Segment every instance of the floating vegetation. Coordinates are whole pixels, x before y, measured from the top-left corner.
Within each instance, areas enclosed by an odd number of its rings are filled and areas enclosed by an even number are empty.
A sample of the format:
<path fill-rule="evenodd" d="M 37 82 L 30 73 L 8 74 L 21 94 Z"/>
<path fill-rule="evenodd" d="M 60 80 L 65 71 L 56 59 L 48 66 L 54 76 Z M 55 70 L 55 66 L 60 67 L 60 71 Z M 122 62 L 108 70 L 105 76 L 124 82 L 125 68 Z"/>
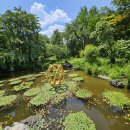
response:
<path fill-rule="evenodd" d="M 7 81 L 12 82 L 20 80 L 19 76 L 18 78 L 14 78 Z"/>
<path fill-rule="evenodd" d="M 4 94 L 4 90 L 0 90 L 0 96 L 3 96 Z"/>
<path fill-rule="evenodd" d="M 4 81 L 0 81 L 0 84 L 4 83 Z"/>
<path fill-rule="evenodd" d="M 41 91 L 41 89 L 39 88 L 33 88 L 31 89 L 30 89 L 24 93 L 24 96 L 28 96 L 29 97 L 34 96 L 40 93 Z"/>
<path fill-rule="evenodd" d="M 51 99 L 53 95 L 54 94 L 47 92 L 49 93 L 41 93 L 36 96 L 30 100 L 30 103 L 34 106 L 46 105 Z"/>
<path fill-rule="evenodd" d="M 68 88 L 68 90 L 72 92 L 73 93 L 75 93 L 78 89 L 78 83 L 71 81 L 63 83 L 66 84 Z"/>
<path fill-rule="evenodd" d="M 31 78 L 27 78 L 26 81 L 32 81 L 36 79 L 36 77 L 29 77 Z"/>
<path fill-rule="evenodd" d="M 34 76 L 33 74 L 28 74 L 30 75 L 25 75 L 20 77 L 21 79 L 25 79 L 30 78 Z"/>
<path fill-rule="evenodd" d="M 27 89 L 28 89 L 32 86 L 33 82 L 24 82 L 19 85 L 17 86 L 14 86 L 14 90 L 17 91 L 21 91 Z"/>
<path fill-rule="evenodd" d="M 123 93 L 114 91 L 107 91 L 102 94 L 105 99 L 105 103 L 106 101 L 109 105 L 110 103 L 110 106 L 119 107 L 117 108 L 123 109 L 124 105 L 130 105 L 130 99 L 127 98 Z"/>
<path fill-rule="evenodd" d="M 5 84 L 0 84 L 0 87 L 3 87 L 4 85 Z"/>
<path fill-rule="evenodd" d="M 90 98 L 92 95 L 93 94 L 89 91 L 85 89 L 80 89 L 74 94 L 78 97 L 84 99 Z"/>
<path fill-rule="evenodd" d="M 35 74 L 36 77 L 39 77 L 43 75 L 42 73 L 38 73 L 40 74 Z"/>
<path fill-rule="evenodd" d="M 75 73 L 71 74 L 68 74 L 68 77 L 71 78 L 78 77 L 79 75 Z"/>
<path fill-rule="evenodd" d="M 84 80 L 84 78 L 82 77 L 73 77 L 75 78 L 70 78 L 74 81 L 79 82 Z"/>
<path fill-rule="evenodd" d="M 12 105 L 15 101 L 16 101 L 17 97 L 16 95 L 11 95 L 9 96 L 0 96 L 0 108 L 3 107 Z"/>
<path fill-rule="evenodd" d="M 88 117 L 87 116 L 84 112 L 80 111 L 82 112 L 72 113 L 71 113 L 65 117 L 65 120 L 63 124 L 64 124 L 65 128 L 65 130 L 96 130 L 95 124 L 94 124 L 92 120 Z"/>
<path fill-rule="evenodd" d="M 21 80 L 18 80 L 10 82 L 10 85 L 14 85 L 19 84 L 23 81 Z"/>

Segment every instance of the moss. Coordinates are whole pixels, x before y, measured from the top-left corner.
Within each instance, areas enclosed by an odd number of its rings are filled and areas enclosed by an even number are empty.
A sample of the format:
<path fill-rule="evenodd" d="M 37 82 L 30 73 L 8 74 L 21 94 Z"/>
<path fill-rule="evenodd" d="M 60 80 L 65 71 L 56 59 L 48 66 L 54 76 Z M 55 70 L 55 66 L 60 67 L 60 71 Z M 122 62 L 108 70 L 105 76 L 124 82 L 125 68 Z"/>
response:
<path fill-rule="evenodd" d="M 78 97 L 84 99 L 90 98 L 92 95 L 93 94 L 89 91 L 85 89 L 80 89 L 74 94 Z"/>
<path fill-rule="evenodd" d="M 95 125 L 92 120 L 88 117 L 87 116 L 84 112 L 80 111 L 82 112 L 72 113 L 71 113 L 65 117 L 65 120 L 63 124 L 64 124 L 65 128 L 65 130 L 96 130 Z"/>
<path fill-rule="evenodd" d="M 0 96 L 0 107 L 3 107 L 11 105 L 17 98 L 17 96 L 15 95 L 12 95 L 8 96 Z"/>
<path fill-rule="evenodd" d="M 71 78 L 78 77 L 79 75 L 75 73 L 71 73 L 73 74 L 68 74 L 68 77 Z"/>
<path fill-rule="evenodd" d="M 30 89 L 24 93 L 24 96 L 28 96 L 29 97 L 34 96 L 41 92 L 41 89 L 39 88 L 34 88 Z"/>
<path fill-rule="evenodd" d="M 4 90 L 0 90 L 0 96 L 3 96 L 4 94 Z"/>
<path fill-rule="evenodd" d="M 127 98 L 123 93 L 114 91 L 105 91 L 107 92 L 103 92 L 103 94 L 102 94 L 105 99 L 107 99 L 104 101 L 108 103 L 109 104 L 111 105 L 109 106 L 119 107 L 117 108 L 123 109 L 124 105 L 130 105 L 130 99 Z"/>
<path fill-rule="evenodd" d="M 14 85 L 19 84 L 23 81 L 21 80 L 18 80 L 10 82 L 10 85 Z"/>
<path fill-rule="evenodd" d="M 33 82 L 24 82 L 19 85 L 17 86 L 14 86 L 14 90 L 17 91 L 21 91 L 27 89 L 28 89 L 32 86 Z"/>

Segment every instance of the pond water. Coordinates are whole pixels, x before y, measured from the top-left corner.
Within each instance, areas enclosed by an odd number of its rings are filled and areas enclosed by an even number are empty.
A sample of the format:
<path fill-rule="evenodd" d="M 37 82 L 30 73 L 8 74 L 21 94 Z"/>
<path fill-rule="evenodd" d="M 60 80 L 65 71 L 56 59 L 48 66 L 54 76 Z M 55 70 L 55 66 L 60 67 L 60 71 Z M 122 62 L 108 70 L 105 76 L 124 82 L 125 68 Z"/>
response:
<path fill-rule="evenodd" d="M 130 130 L 130 121 L 128 121 L 124 118 L 125 112 L 123 113 L 117 113 L 113 112 L 107 104 L 103 102 L 101 94 L 103 92 L 106 90 L 114 90 L 123 92 L 126 96 L 130 98 L 130 92 L 124 89 L 121 89 L 115 88 L 110 85 L 109 85 L 108 81 L 100 79 L 86 75 L 83 71 L 72 71 L 69 73 L 77 73 L 84 78 L 84 81 L 82 82 L 80 86 L 81 88 L 85 88 L 93 93 L 93 95 L 94 99 L 90 102 L 85 101 L 75 98 L 77 97 L 72 97 L 64 101 L 64 102 L 63 106 L 59 109 L 58 109 L 54 106 L 49 106 L 48 110 L 49 112 L 50 113 L 45 116 L 46 125 L 47 123 L 47 128 L 50 130 L 62 130 L 63 127 L 61 122 L 67 114 L 74 112 L 84 111 L 94 122 L 97 130 Z M 33 109 L 30 108 L 32 107 L 28 107 L 28 103 L 22 98 L 22 93 L 18 93 L 20 96 L 20 100 L 15 106 L 10 109 L 2 111 L 0 111 L 0 123 L 3 123 L 3 127 L 7 125 L 12 125 L 13 122 L 20 121 L 30 116 L 35 114 Z M 34 82 L 34 83 L 33 87 L 37 87 L 41 85 L 42 83 L 42 79 L 45 77 L 38 77 Z M 13 94 L 12 87 L 10 86 L 6 86 L 5 89 L 6 93 L 8 93 Z M 45 130 L 45 129 L 46 128 L 42 129 Z"/>

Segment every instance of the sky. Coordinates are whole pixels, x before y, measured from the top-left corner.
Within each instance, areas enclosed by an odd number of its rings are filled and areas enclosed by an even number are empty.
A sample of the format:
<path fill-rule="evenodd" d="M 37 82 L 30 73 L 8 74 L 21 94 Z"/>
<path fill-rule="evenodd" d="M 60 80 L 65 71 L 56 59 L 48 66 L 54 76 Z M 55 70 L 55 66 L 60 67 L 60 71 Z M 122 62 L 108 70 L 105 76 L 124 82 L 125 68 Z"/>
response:
<path fill-rule="evenodd" d="M 39 17 L 39 21 L 41 26 L 41 34 L 44 34 L 50 37 L 56 29 L 57 29 L 62 32 L 65 28 L 65 23 L 69 23 L 76 18 L 77 15 L 80 10 L 81 7 L 85 6 L 89 9 L 93 6 L 97 6 L 97 8 L 100 8 L 104 6 L 108 6 L 111 7 L 111 0 L 0 0 L 0 14 L 2 14 L 7 10 L 13 10 L 14 7 L 22 6 L 23 9 L 30 13 L 32 13 Z"/>

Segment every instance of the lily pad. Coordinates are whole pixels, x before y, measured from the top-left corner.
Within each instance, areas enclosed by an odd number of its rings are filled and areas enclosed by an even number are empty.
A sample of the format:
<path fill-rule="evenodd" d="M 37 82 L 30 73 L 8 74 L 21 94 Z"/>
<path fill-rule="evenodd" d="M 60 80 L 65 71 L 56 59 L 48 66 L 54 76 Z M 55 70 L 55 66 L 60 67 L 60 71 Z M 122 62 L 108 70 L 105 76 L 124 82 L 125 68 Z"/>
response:
<path fill-rule="evenodd" d="M 14 86 L 14 90 L 17 91 L 21 91 L 27 89 L 28 89 L 32 86 L 33 82 L 24 82 L 19 85 L 17 86 Z"/>
<path fill-rule="evenodd" d="M 79 75 L 75 73 L 71 73 L 73 74 L 68 74 L 68 77 L 71 78 L 78 77 Z"/>
<path fill-rule="evenodd" d="M 10 82 L 10 85 L 16 85 L 21 83 L 23 81 L 21 80 L 18 80 Z"/>
<path fill-rule="evenodd" d="M 63 124 L 64 124 L 65 128 L 65 130 L 96 130 L 95 124 L 93 122 L 85 113 L 81 111 L 82 112 L 72 113 L 71 113 L 65 117 L 65 120 Z"/>
<path fill-rule="evenodd" d="M 79 82 L 84 80 L 84 78 L 82 77 L 73 77 L 75 78 L 70 78 L 74 81 Z"/>
<path fill-rule="evenodd" d="M 0 90 L 0 96 L 3 96 L 4 94 L 4 90 Z"/>
<path fill-rule="evenodd" d="M 5 84 L 0 84 L 0 87 L 3 87 L 4 85 Z"/>
<path fill-rule="evenodd" d="M 29 97 L 34 96 L 41 92 L 41 89 L 39 88 L 34 88 L 30 89 L 24 93 L 24 96 L 28 96 Z"/>
<path fill-rule="evenodd" d="M 103 92 L 102 96 L 106 99 L 105 102 L 109 104 L 111 105 L 109 106 L 119 107 L 117 108 L 123 109 L 124 105 L 129 105 L 130 107 L 130 99 L 125 96 L 122 92 L 112 91 L 105 91 L 107 92 Z"/>
<path fill-rule="evenodd" d="M 78 97 L 84 99 L 90 98 L 92 95 L 93 94 L 89 91 L 85 89 L 80 89 L 74 94 Z"/>
<path fill-rule="evenodd" d="M 30 102 L 33 106 L 37 106 L 46 105 L 51 99 L 53 95 L 52 94 L 48 92 L 49 93 L 41 93 L 36 96 L 30 100 Z"/>
<path fill-rule="evenodd" d="M 0 96 L 0 107 L 2 107 L 10 105 L 17 99 L 17 96 L 15 95 L 12 95 L 8 96 Z"/>

